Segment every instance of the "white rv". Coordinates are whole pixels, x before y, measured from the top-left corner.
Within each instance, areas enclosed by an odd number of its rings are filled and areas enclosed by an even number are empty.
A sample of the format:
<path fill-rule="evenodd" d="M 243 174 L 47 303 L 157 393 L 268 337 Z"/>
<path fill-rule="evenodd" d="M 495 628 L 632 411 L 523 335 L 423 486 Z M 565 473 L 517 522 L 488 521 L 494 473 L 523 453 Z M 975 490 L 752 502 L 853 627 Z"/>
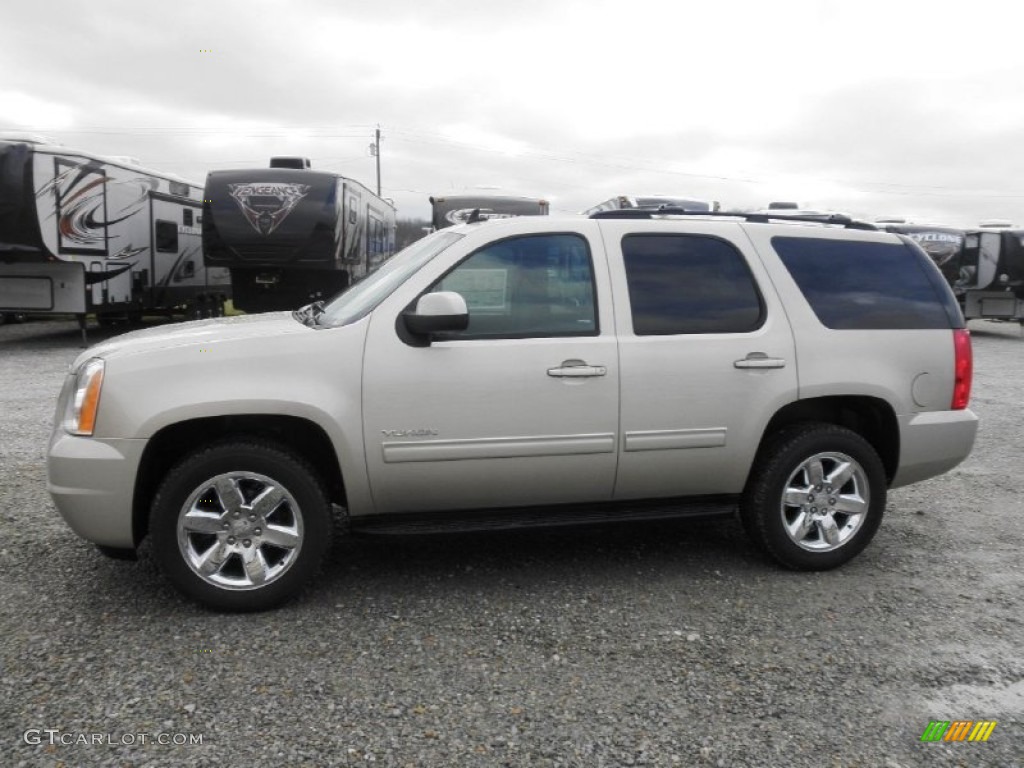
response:
<path fill-rule="evenodd" d="M 202 187 L 167 174 L 141 168 L 133 158 L 105 157 L 57 145 L 36 137 L 0 137 L 0 313 L 75 314 L 84 330 L 86 313 L 95 313 L 101 325 L 116 319 L 139 318 L 143 312 L 182 313 L 193 318 L 222 314 L 225 299 L 231 294 L 228 271 L 204 268 L 201 241 Z"/>
<path fill-rule="evenodd" d="M 549 215 L 549 202 L 545 199 L 515 196 L 476 194 L 463 194 L 461 195 L 431 196 L 429 200 L 432 207 L 432 226 L 434 230 L 474 221 L 528 215 Z"/>
<path fill-rule="evenodd" d="M 586 217 L 602 211 L 641 208 L 656 208 L 664 206 L 692 211 L 714 212 L 720 210 L 720 205 L 719 201 L 699 200 L 667 196 L 654 195 L 642 196 L 618 195 L 580 212 Z"/>

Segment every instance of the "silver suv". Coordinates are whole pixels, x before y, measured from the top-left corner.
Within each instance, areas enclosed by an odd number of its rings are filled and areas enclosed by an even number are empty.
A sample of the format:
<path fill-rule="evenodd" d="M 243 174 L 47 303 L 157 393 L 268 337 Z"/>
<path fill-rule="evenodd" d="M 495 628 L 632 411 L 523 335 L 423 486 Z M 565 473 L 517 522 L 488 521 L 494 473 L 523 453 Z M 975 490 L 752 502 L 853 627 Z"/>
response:
<path fill-rule="evenodd" d="M 226 611 L 264 609 L 291 597 L 317 569 L 335 532 L 402 532 L 501 528 L 738 512 L 753 541 L 785 567 L 808 570 L 839 567 L 866 547 L 880 525 L 888 489 L 943 474 L 970 454 L 978 419 L 967 407 L 972 375 L 970 339 L 956 301 L 937 268 L 913 241 L 832 216 L 828 224 L 739 216 L 613 210 L 587 218 L 524 217 L 464 225 L 433 233 L 330 301 L 296 311 L 201 321 L 129 333 L 85 351 L 74 364 L 61 394 L 48 456 L 49 490 L 69 526 L 109 555 L 130 555 L 148 533 L 161 568 L 181 592 Z"/>

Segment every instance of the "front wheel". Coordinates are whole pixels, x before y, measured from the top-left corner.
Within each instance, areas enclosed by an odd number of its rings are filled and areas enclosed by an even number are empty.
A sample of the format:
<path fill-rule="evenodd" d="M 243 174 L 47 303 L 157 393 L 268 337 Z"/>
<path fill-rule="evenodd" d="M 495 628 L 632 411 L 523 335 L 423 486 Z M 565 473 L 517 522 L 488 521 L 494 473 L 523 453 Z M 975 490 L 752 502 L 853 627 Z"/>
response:
<path fill-rule="evenodd" d="M 247 440 L 219 443 L 191 454 L 169 471 L 153 500 L 150 527 L 155 557 L 164 574 L 184 594 L 215 609 L 232 611 L 266 610 L 294 597 L 318 569 L 331 540 L 332 526 L 330 507 L 323 485 L 313 469 L 297 456 L 273 444 Z"/>
<path fill-rule="evenodd" d="M 782 431 L 762 448 L 742 500 L 741 514 L 745 527 L 753 540 L 784 566 L 797 570 L 824 570 L 834 568 L 852 559 L 868 545 L 880 525 L 886 503 L 887 483 L 882 462 L 873 447 L 857 433 L 839 426 L 827 424 L 804 424 Z"/>

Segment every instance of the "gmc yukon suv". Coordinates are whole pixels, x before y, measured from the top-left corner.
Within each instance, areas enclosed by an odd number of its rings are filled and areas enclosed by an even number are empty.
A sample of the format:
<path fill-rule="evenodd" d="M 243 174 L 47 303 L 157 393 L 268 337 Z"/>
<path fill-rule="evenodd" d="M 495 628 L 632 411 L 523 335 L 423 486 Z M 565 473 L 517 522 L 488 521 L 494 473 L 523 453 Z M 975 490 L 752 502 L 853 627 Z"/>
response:
<path fill-rule="evenodd" d="M 263 610 L 293 596 L 317 569 L 336 532 L 404 532 L 515 527 L 737 512 L 754 543 L 787 568 L 810 570 L 838 567 L 863 550 L 879 528 L 888 490 L 951 470 L 971 452 L 978 418 L 967 408 L 972 375 L 970 340 L 956 300 L 935 265 L 914 242 L 834 215 L 819 223 L 786 216 L 700 214 L 661 210 L 603 212 L 588 218 L 525 217 L 462 225 L 428 235 L 329 302 L 287 312 L 207 320 L 130 333 L 91 348 L 74 362 L 60 397 L 48 457 L 49 490 L 69 526 L 109 555 L 131 555 L 147 534 L 162 572 L 186 595 L 221 610 Z"/>

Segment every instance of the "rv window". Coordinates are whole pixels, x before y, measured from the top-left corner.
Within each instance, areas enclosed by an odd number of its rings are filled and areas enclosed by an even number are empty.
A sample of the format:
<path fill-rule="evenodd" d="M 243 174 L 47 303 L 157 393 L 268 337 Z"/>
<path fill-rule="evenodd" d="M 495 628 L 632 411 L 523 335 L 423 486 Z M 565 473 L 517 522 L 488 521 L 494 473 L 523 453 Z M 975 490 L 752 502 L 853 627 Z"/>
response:
<path fill-rule="evenodd" d="M 163 220 L 157 220 L 155 225 L 156 245 L 157 252 L 178 252 L 178 226 L 175 222 Z"/>

